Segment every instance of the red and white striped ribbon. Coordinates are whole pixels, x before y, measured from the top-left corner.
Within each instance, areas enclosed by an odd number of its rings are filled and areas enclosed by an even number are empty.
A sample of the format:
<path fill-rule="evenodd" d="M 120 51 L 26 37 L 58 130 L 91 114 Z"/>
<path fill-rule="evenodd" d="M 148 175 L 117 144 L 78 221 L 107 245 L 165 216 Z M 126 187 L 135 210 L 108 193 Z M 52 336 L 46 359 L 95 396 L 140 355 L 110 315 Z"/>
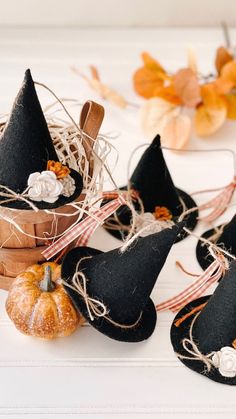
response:
<path fill-rule="evenodd" d="M 236 186 L 236 179 L 234 179 L 231 183 L 224 188 L 217 196 L 204 204 L 199 206 L 199 210 L 204 210 L 208 209 L 213 208 L 213 211 L 209 214 L 204 217 L 199 217 L 199 220 L 209 223 L 213 222 L 214 221 L 224 213 L 227 208 L 227 207 L 231 200 Z"/>
<path fill-rule="evenodd" d="M 86 245 L 89 239 L 99 225 L 102 225 L 106 218 L 110 216 L 122 205 L 127 203 L 123 195 L 118 195 L 117 198 L 109 202 L 102 207 L 95 211 L 92 216 L 90 215 L 88 216 L 78 224 L 71 229 L 66 235 L 60 238 L 41 253 L 47 260 L 50 259 L 65 248 L 77 238 L 79 237 L 76 246 L 82 246 Z M 92 218 L 96 216 L 96 219 Z"/>
<path fill-rule="evenodd" d="M 223 260 L 212 253 L 215 259 L 212 263 L 195 281 L 179 294 L 161 303 L 156 306 L 157 311 L 161 311 L 170 310 L 177 313 L 180 309 L 184 306 L 202 295 L 210 286 L 218 281 L 222 276 L 224 274 L 227 267 L 227 261 L 223 256 Z"/>

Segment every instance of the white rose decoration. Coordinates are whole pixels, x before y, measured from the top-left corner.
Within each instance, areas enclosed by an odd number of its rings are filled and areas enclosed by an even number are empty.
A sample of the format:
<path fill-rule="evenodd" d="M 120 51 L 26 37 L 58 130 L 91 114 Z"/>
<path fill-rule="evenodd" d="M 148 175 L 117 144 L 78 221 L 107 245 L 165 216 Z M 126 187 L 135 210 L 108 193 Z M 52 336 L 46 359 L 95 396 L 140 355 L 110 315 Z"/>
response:
<path fill-rule="evenodd" d="M 222 376 L 227 377 L 231 377 L 231 378 L 236 376 L 236 351 L 234 348 L 230 347 L 224 347 L 219 351 L 217 352 L 213 355 L 212 360 L 214 365 L 219 371 Z"/>
<path fill-rule="evenodd" d="M 56 202 L 63 190 L 63 186 L 57 178 L 55 173 L 51 171 L 44 171 L 42 172 L 36 172 L 31 174 L 28 179 L 28 183 L 29 189 L 28 194 L 30 199 L 34 201 L 44 201 L 50 203 Z"/>

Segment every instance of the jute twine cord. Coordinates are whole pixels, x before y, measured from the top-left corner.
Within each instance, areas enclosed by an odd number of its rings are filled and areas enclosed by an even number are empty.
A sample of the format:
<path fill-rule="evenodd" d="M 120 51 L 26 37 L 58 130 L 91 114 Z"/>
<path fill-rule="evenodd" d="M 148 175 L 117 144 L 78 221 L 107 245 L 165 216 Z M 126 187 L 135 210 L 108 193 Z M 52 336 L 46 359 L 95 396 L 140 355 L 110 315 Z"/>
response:
<path fill-rule="evenodd" d="M 199 236 L 191 231 L 185 227 L 183 227 L 184 230 L 190 235 L 191 235 L 197 239 L 197 240 L 202 242 L 203 243 L 208 245 L 209 246 L 209 250 L 211 249 L 217 253 L 218 254 L 222 254 L 222 253 L 226 256 L 227 256 L 231 259 L 236 260 L 236 257 L 234 256 L 229 252 L 223 248 L 220 247 L 213 243 L 209 240 L 201 236 Z"/>
<path fill-rule="evenodd" d="M 230 153 L 233 159 L 234 174 L 236 174 L 236 156 L 233 150 L 231 149 L 226 148 L 212 149 L 186 149 L 182 150 L 170 147 L 165 146 L 161 146 L 161 149 L 165 150 L 178 152 L 183 153 L 203 153 L 222 152 L 226 152 Z M 198 193 L 202 193 L 202 191 L 198 191 L 200 192 L 195 192 Z"/>
<path fill-rule="evenodd" d="M 20 200 L 28 204 L 34 211 L 38 212 L 38 208 L 33 204 L 33 202 L 26 198 L 29 198 L 29 195 L 27 193 L 29 189 L 28 187 L 20 194 L 18 194 L 9 188 L 3 185 L 0 185 L 0 197 L 8 198 L 9 199 L 0 200 L 0 205 L 6 203 L 13 202 L 19 200 Z"/>
<path fill-rule="evenodd" d="M 225 223 L 223 224 L 219 227 L 214 227 L 214 233 L 208 237 L 208 240 L 212 242 L 212 243 L 216 243 L 222 234 L 224 230 L 225 226 L 229 223 Z M 201 245 L 204 246 L 204 244 Z"/>
<path fill-rule="evenodd" d="M 208 372 L 210 372 L 214 364 L 211 358 L 217 352 L 213 351 L 206 355 L 202 354 L 193 338 L 193 328 L 195 323 L 197 319 L 200 314 L 200 312 L 198 312 L 194 317 L 191 323 L 189 330 L 189 338 L 184 338 L 182 341 L 182 345 L 185 350 L 190 356 L 188 356 L 182 355 L 176 352 L 176 354 L 179 358 L 194 361 L 200 361 L 204 363 Z"/>
<path fill-rule="evenodd" d="M 133 323 L 129 325 L 119 323 L 115 321 L 109 316 L 109 312 L 105 304 L 97 299 L 90 297 L 87 292 L 87 284 L 88 280 L 85 275 L 80 269 L 80 265 L 82 261 L 86 260 L 91 259 L 91 255 L 80 259 L 77 263 L 75 272 L 72 278 L 72 285 L 62 279 L 61 281 L 64 286 L 68 287 L 77 293 L 83 300 L 86 306 L 89 317 L 92 322 L 97 318 L 103 318 L 107 321 L 113 325 L 122 329 L 131 329 L 137 326 L 141 319 L 143 313 L 141 312 L 137 320 Z"/>

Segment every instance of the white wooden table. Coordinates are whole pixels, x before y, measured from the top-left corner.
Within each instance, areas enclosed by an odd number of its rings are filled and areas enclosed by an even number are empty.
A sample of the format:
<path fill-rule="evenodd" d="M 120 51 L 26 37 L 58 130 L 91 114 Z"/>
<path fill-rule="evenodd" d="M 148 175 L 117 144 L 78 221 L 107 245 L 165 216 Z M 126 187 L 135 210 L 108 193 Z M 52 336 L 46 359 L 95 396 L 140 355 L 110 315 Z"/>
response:
<path fill-rule="evenodd" d="M 98 418 L 107 419 L 114 415 L 117 419 L 126 416 L 132 419 L 137 417 L 180 418 L 234 418 L 236 413 L 235 388 L 214 383 L 190 371 L 179 362 L 173 353 L 169 338 L 169 330 L 173 315 L 169 313 L 159 314 L 155 333 L 147 342 L 139 344 L 125 344 L 110 340 L 87 325 L 69 338 L 48 342 L 26 337 L 17 332 L 8 319 L 4 309 L 6 292 L 0 291 L 0 417 L 19 418 L 24 415 L 33 419 L 44 416 L 51 419 L 62 417 Z M 27 30 L 1 29 L 0 34 L 0 112 L 8 112 L 21 82 L 25 68 L 31 67 L 34 79 L 46 83 L 60 96 L 78 98 L 82 103 L 89 98 L 100 100 L 81 80 L 71 73 L 70 66 L 75 65 L 85 72 L 88 64 L 97 64 L 103 79 L 121 92 L 131 101 L 141 102 L 132 91 L 131 74 L 139 66 L 139 53 L 145 49 L 154 54 L 167 68 L 174 69 L 186 64 L 186 47 L 192 45 L 196 50 L 201 70 L 207 72 L 212 70 L 214 51 L 222 41 L 221 30 L 99 30 Z M 229 153 L 175 154 L 166 151 L 165 155 L 176 184 L 189 192 L 207 187 L 214 187 L 226 184 L 232 178 L 232 159 Z M 120 137 L 112 141 L 121 155 L 114 173 L 117 182 L 121 185 L 126 182 L 128 156 L 134 148 L 145 141 L 139 126 L 137 111 L 131 110 L 123 111 L 104 102 L 106 118 L 102 129 L 103 133 L 118 132 Z M 191 272 L 201 272 L 195 257 L 196 238 L 191 237 L 174 246 L 153 293 L 153 299 L 158 302 L 176 293 L 189 283 L 190 279 L 176 269 L 175 262 L 178 258 Z M 193 136 L 190 147 L 207 148 L 231 148 L 235 149 L 236 123 L 229 123 L 213 138 L 202 141 Z M 100 229 L 91 241 L 91 245 L 103 250 L 108 250 L 117 246 L 119 242 Z M 40 90 L 39 95 L 44 105 L 52 101 L 47 92 Z M 221 220 L 228 220 L 234 212 L 233 207 Z M 195 232 L 200 233 L 206 228 L 202 224 Z M 236 38 L 236 32 L 232 31 L 232 38 Z"/>

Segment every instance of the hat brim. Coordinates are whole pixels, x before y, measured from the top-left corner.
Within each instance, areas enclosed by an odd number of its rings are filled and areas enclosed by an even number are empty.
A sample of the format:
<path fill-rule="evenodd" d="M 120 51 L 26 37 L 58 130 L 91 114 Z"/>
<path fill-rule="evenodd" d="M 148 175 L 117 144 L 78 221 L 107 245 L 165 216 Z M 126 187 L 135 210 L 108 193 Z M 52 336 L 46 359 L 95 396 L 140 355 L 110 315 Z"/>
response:
<path fill-rule="evenodd" d="M 178 195 L 183 201 L 187 209 L 193 208 L 198 206 L 197 205 L 190 195 L 180 189 L 177 188 Z M 198 221 L 198 212 L 197 210 L 185 217 L 186 223 L 185 227 L 191 231 L 195 228 Z M 113 236 L 118 239 L 123 241 L 127 237 L 128 233 L 127 231 L 123 230 L 108 228 L 105 223 L 103 228 Z M 121 212 L 131 219 L 131 215 L 129 210 L 127 206 L 122 205 L 116 213 L 121 214 Z M 177 237 L 175 243 L 179 242 L 189 235 L 184 229 Z M 110 217 L 106 220 L 112 223 L 116 228 L 118 225 L 113 218 L 114 217 Z M 109 201 L 107 200 L 103 200 L 101 206 L 102 206 Z M 122 187 L 121 190 L 126 190 L 128 187 Z M 174 221 L 177 221 L 178 217 L 174 217 Z"/>
<path fill-rule="evenodd" d="M 53 203 L 49 203 L 42 201 L 39 202 L 35 201 L 31 201 L 37 208 L 41 210 L 46 209 L 55 209 L 65 205 L 77 199 L 80 195 L 82 191 L 83 187 L 83 183 L 82 176 L 76 171 L 72 169 L 70 169 L 70 176 L 74 179 L 76 187 L 75 192 L 70 197 L 66 197 L 61 195 L 57 201 Z M 2 203 L 1 206 L 9 208 L 25 210 L 32 210 L 32 207 L 25 202 L 26 201 L 17 200 L 10 202 Z"/>
<path fill-rule="evenodd" d="M 142 313 L 140 320 L 136 326 L 128 329 L 116 326 L 104 318 L 96 318 L 92 321 L 89 316 L 84 300 L 74 291 L 70 288 L 64 285 L 65 290 L 73 302 L 74 305 L 79 312 L 96 330 L 112 339 L 120 341 L 133 343 L 143 341 L 149 338 L 152 334 L 155 328 L 157 315 L 155 306 L 152 300 L 149 299 Z M 104 252 L 99 251 L 99 250 L 87 247 L 78 247 L 69 252 L 64 258 L 62 266 L 62 277 L 64 280 L 69 282 L 69 280 L 75 271 L 77 262 L 81 259 L 89 256 L 93 257 Z M 86 260 L 82 265 L 86 267 Z"/>
<path fill-rule="evenodd" d="M 195 308 L 202 304 L 207 302 L 211 296 L 209 295 L 197 299 L 188 304 L 182 309 L 178 313 L 175 318 L 172 324 L 170 334 L 171 338 L 171 342 L 176 355 L 183 364 L 192 370 L 216 382 L 224 384 L 232 385 L 236 385 L 236 377 L 231 378 L 222 376 L 216 368 L 213 368 L 208 372 L 205 365 L 202 361 L 194 359 L 193 360 L 181 358 L 179 355 L 188 357 L 192 356 L 183 348 L 182 342 L 184 338 L 189 338 L 189 331 L 191 323 L 197 312 L 193 313 L 180 324 L 176 327 L 175 322 L 184 316 L 189 313 Z M 193 332 L 194 334 L 194 327 Z"/>
<path fill-rule="evenodd" d="M 205 271 L 214 260 L 210 253 L 209 252 L 209 245 L 205 244 L 199 240 L 196 247 L 196 255 L 198 262 L 204 271 Z M 215 232 L 215 229 L 210 229 L 203 233 L 201 237 L 207 239 L 212 236 Z M 221 247 L 220 238 L 218 242 L 217 241 L 217 246 Z M 221 229 L 221 226 L 216 227 Z M 226 250 L 230 251 L 230 248 Z"/>

